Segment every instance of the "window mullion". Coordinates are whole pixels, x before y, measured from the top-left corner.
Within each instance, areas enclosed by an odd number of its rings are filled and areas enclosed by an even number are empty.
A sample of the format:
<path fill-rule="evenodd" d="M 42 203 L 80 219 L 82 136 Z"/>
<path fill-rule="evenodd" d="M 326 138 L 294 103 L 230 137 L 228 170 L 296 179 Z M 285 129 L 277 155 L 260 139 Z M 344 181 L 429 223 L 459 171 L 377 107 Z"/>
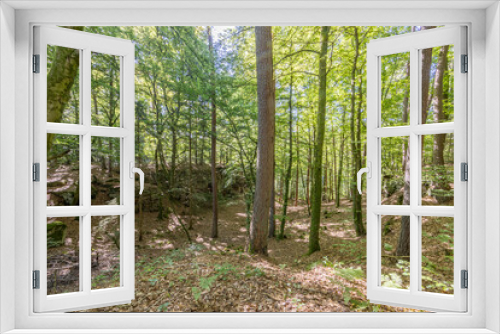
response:
<path fill-rule="evenodd" d="M 82 124 L 87 130 L 85 134 L 81 136 L 81 150 L 82 154 L 81 165 L 82 198 L 81 202 L 85 209 L 86 213 L 83 217 L 82 240 L 81 255 L 82 260 L 80 268 L 83 277 L 82 282 L 84 292 L 90 293 L 91 289 L 91 219 L 90 211 L 91 199 L 91 134 L 90 130 L 91 122 L 91 53 L 89 48 L 83 50 L 83 62 L 81 70 L 82 76 L 82 110 L 81 116 L 82 118 Z"/>
<path fill-rule="evenodd" d="M 418 145 L 419 137 L 413 132 L 418 125 L 419 113 L 419 73 L 418 50 L 414 48 L 410 49 L 410 126 L 411 130 L 409 143 L 410 175 L 410 264 L 410 292 L 413 294 L 418 292 L 418 285 L 420 274 L 418 255 L 419 250 L 418 239 L 418 227 L 419 217 L 413 212 L 419 203 L 418 200 L 419 177 L 418 152 Z"/>

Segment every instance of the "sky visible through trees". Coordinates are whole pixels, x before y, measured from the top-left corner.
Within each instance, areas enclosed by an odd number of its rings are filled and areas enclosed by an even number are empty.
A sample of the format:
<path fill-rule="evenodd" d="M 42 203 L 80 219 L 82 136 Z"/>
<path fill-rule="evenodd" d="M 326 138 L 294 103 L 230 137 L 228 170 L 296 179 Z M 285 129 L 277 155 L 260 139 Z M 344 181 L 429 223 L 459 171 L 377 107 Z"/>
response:
<path fill-rule="evenodd" d="M 136 50 L 135 75 L 135 141 L 136 165 L 146 173 L 145 194 L 136 197 L 136 298 L 131 304 L 92 310 L 102 312 L 221 312 L 260 311 L 346 312 L 411 311 L 407 309 L 370 304 L 366 299 L 366 233 L 365 196 L 356 191 L 356 172 L 366 165 L 366 44 L 372 40 L 436 27 L 293 27 L 174 27 L 166 27 L 83 27 L 85 32 L 133 40 Z M 422 50 L 422 124 L 453 122 L 453 45 Z M 53 46 L 48 50 L 48 122 L 79 123 L 80 96 L 79 51 Z M 424 217 L 422 221 L 423 249 L 423 291 L 453 294 L 453 218 Z M 48 219 L 48 290 L 50 294 L 78 291 L 78 222 L 68 217 Z M 47 206 L 66 206 L 79 204 L 79 136 L 48 135 Z M 453 133 L 422 136 L 422 204 L 427 205 L 453 205 Z M 92 125 L 120 127 L 120 58 L 92 52 L 91 91 Z M 381 126 L 409 125 L 409 53 L 384 56 L 381 60 Z M 407 289 L 409 285 L 409 217 L 382 216 L 382 266 L 381 281 L 384 286 Z M 92 219 L 92 284 L 95 289 L 119 285 L 119 216 Z M 120 204 L 120 141 L 112 138 L 92 137 L 92 205 Z M 381 139 L 382 204 L 409 205 L 410 184 L 408 137 L 393 137 Z"/>

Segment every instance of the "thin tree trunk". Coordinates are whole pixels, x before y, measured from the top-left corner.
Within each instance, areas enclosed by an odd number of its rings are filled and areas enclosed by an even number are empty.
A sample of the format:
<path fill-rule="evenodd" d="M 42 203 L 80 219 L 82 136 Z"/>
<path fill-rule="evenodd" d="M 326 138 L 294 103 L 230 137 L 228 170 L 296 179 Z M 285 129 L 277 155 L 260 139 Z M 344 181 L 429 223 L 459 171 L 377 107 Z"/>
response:
<path fill-rule="evenodd" d="M 402 167 L 404 187 L 403 188 L 403 205 L 410 205 L 410 152 L 409 141 L 406 142 L 403 142 L 403 156 Z M 410 216 L 402 216 L 400 234 L 396 251 L 396 256 L 410 256 Z M 404 123 L 408 122 L 409 110 L 409 91 L 406 91 L 403 101 L 403 109 L 402 120 Z M 408 61 L 406 68 L 406 76 L 409 77 L 410 73 L 410 64 Z"/>
<path fill-rule="evenodd" d="M 286 173 L 285 178 L 285 187 L 283 205 L 283 210 L 282 214 L 279 234 L 277 239 L 283 239 L 285 236 L 284 232 L 285 228 L 285 224 L 287 219 L 287 211 L 290 194 L 291 175 L 293 159 L 293 100 L 293 66 L 291 63 L 290 68 L 290 73 L 291 71 L 289 86 L 289 144 L 289 155 Z M 290 53 L 292 49 L 292 45 L 290 45 Z"/>
<path fill-rule="evenodd" d="M 267 256 L 268 219 L 269 217 L 269 204 L 271 197 L 274 160 L 274 143 L 275 91 L 273 73 L 272 27 L 268 26 L 255 26 L 257 69 L 258 122 L 257 166 L 257 172 L 253 214 L 250 226 L 250 232 L 249 249 L 250 253 L 259 253 Z"/>
<path fill-rule="evenodd" d="M 323 182 L 323 188 L 324 186 L 323 192 L 323 196 L 322 194 L 323 200 L 329 201 L 328 200 L 327 196 L 328 192 L 328 168 L 327 166 L 329 165 L 328 154 L 328 145 L 326 145 L 324 146 L 325 156 L 325 163 L 323 167 L 324 171 Z"/>
<path fill-rule="evenodd" d="M 333 173 L 332 192 L 332 200 L 334 200 L 336 204 L 337 202 L 336 191 L 338 183 L 337 164 L 336 144 L 335 139 L 335 132 L 332 124 L 332 134 L 333 162 L 332 175 Z"/>
<path fill-rule="evenodd" d="M 212 68 L 211 73 L 212 78 L 211 101 L 212 110 L 211 113 L 211 169 L 212 191 L 212 208 L 213 212 L 212 223 L 211 238 L 218 238 L 218 202 L 217 198 L 218 194 L 217 189 L 216 158 L 216 113 L 215 90 L 215 63 L 213 45 L 212 35 L 210 25 L 207 28 L 210 56 L 212 60 L 211 64 Z"/>
<path fill-rule="evenodd" d="M 311 206 L 310 196 L 311 170 L 311 157 L 312 153 L 311 146 L 311 136 L 310 129 L 308 129 L 308 153 L 307 168 L 306 189 L 306 202 L 308 209 L 308 213 L 310 217 L 310 204 Z"/>
<path fill-rule="evenodd" d="M 345 142 L 345 134 L 344 127 L 346 115 L 346 111 L 342 107 L 343 111 L 341 129 L 341 131 L 340 131 L 342 135 L 340 144 L 339 155 L 339 161 L 337 173 L 336 204 L 337 209 L 340 205 L 341 190 L 342 186 L 343 176 L 344 152 Z"/>
<path fill-rule="evenodd" d="M 422 118 L 422 124 L 426 124 L 430 102 L 430 98 L 431 94 L 429 94 L 430 82 L 430 73 L 432 62 L 432 48 L 421 49 L 421 94 L 422 98 L 421 102 Z M 425 136 L 421 134 L 421 152 L 423 157 L 424 149 L 424 140 Z M 426 30 L 435 28 L 435 26 L 422 26 L 420 30 Z M 412 31 L 414 31 L 416 27 L 412 27 Z"/>
<path fill-rule="evenodd" d="M 448 66 L 448 58 L 447 58 L 449 47 L 448 45 L 441 47 L 440 51 L 435 75 L 434 88 L 434 95 L 432 100 L 433 108 L 433 119 L 434 123 L 440 123 L 444 120 L 443 91 L 443 84 L 445 72 Z M 444 151 L 446 134 L 434 134 L 433 153 L 433 164 L 438 175 L 438 179 L 435 186 L 435 190 L 445 191 L 450 189 L 443 175 L 445 170 Z M 439 203 L 443 203 L 448 197 L 442 193 L 437 193 L 433 195 Z"/>
<path fill-rule="evenodd" d="M 300 163 L 299 152 L 299 140 L 298 121 L 298 115 L 297 113 L 296 130 L 296 174 L 295 193 L 295 206 L 298 206 L 299 190 L 299 167 Z"/>
<path fill-rule="evenodd" d="M 322 166 L 323 150 L 325 130 L 326 108 L 326 79 L 327 75 L 326 66 L 327 51 L 330 26 L 323 26 L 321 30 L 321 47 L 319 63 L 319 96 L 317 117 L 316 124 L 317 130 L 315 138 L 315 146 L 314 153 L 312 205 L 311 212 L 312 213 L 309 240 L 309 255 L 320 250 L 319 235 L 321 213 L 322 195 Z"/>
<path fill-rule="evenodd" d="M 192 115 L 190 110 L 189 117 L 189 214 L 189 218 L 188 229 L 191 230 L 193 229 L 193 177 L 192 156 L 192 144 L 193 140 L 192 139 L 193 135 L 192 124 Z"/>
<path fill-rule="evenodd" d="M 350 125 L 351 147 L 351 191 L 353 207 L 352 206 L 353 218 L 357 236 L 362 236 L 366 235 L 366 230 L 363 224 L 361 208 L 361 196 L 357 191 L 356 187 L 357 179 L 357 166 L 358 168 L 357 154 L 358 146 L 356 142 L 355 122 L 356 116 L 355 104 L 356 100 L 356 83 L 357 63 L 359 55 L 359 46 L 358 27 L 354 27 L 355 45 L 355 52 L 351 74 L 351 112 Z"/>

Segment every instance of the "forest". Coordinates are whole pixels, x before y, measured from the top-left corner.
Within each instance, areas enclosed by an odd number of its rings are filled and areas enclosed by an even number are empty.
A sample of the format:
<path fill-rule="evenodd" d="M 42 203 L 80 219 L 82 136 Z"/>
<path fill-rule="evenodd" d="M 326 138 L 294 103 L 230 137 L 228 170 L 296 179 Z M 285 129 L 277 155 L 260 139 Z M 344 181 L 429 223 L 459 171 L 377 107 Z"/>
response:
<path fill-rule="evenodd" d="M 411 312 L 417 310 L 373 304 L 366 299 L 366 194 L 357 192 L 356 172 L 366 165 L 366 51 L 371 40 L 435 28 L 431 26 L 369 27 L 290 26 L 252 27 L 163 26 L 159 27 L 92 27 L 64 27 L 129 40 L 135 43 L 135 162 L 145 173 L 145 191 L 140 197 L 136 191 L 136 298 L 129 304 L 86 310 L 92 312 Z M 47 122 L 79 124 L 80 120 L 80 51 L 51 45 L 47 51 Z M 49 295 L 79 291 L 78 242 L 80 237 L 78 217 L 47 218 L 47 288 Z M 453 122 L 453 45 L 421 50 L 422 124 Z M 427 217 L 422 218 L 422 291 L 453 294 L 453 218 Z M 80 136 L 47 134 L 47 206 L 79 206 Z M 422 136 L 422 185 L 422 201 L 424 205 L 453 206 L 453 133 Z M 91 95 L 92 126 L 120 127 L 120 57 L 92 52 Z M 120 286 L 120 216 L 92 217 L 92 288 L 97 289 Z M 381 57 L 381 126 L 409 125 L 409 52 Z M 401 289 L 409 288 L 409 217 L 382 216 L 381 285 Z M 91 169 L 91 205 L 120 205 L 120 139 L 92 136 Z M 409 205 L 409 137 L 386 137 L 381 141 L 382 204 Z"/>

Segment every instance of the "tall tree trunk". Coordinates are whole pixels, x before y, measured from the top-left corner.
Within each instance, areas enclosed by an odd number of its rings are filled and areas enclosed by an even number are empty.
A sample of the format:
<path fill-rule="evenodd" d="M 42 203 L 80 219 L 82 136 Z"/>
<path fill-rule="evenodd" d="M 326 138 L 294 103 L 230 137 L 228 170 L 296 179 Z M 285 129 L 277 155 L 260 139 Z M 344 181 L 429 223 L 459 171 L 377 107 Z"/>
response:
<path fill-rule="evenodd" d="M 422 118 L 422 124 L 426 124 L 428 107 L 429 107 L 429 98 L 430 76 L 430 72 L 432 61 L 432 48 L 421 49 L 421 77 L 422 75 L 421 84 L 421 93 L 422 98 L 421 102 Z M 420 30 L 426 30 L 435 28 L 435 26 L 422 26 Z M 422 144 L 424 139 L 422 135 Z"/>
<path fill-rule="evenodd" d="M 402 167 L 404 187 L 403 188 L 403 205 L 410 205 L 410 152 L 409 141 L 403 143 L 403 156 Z M 396 256 L 410 256 L 410 216 L 402 216 L 400 234 L 396 251 Z M 403 109 L 402 120 L 404 123 L 408 122 L 409 111 L 409 91 L 406 91 L 403 101 Z M 406 68 L 406 76 L 409 77 L 410 73 L 410 64 L 408 61 Z"/>
<path fill-rule="evenodd" d="M 287 168 L 285 178 L 285 185 L 283 205 L 283 210 L 282 214 L 279 234 L 277 239 L 283 239 L 285 236 L 284 232 L 285 228 L 285 224 L 287 219 L 287 212 L 290 193 L 291 175 L 293 159 L 293 95 L 293 66 L 291 62 L 290 67 L 290 71 L 289 94 L 289 154 Z M 292 43 L 290 46 L 290 54 L 292 50 Z"/>
<path fill-rule="evenodd" d="M 337 162 L 336 146 L 335 137 L 335 133 L 333 123 L 332 126 L 332 143 L 333 161 L 333 165 L 332 172 L 333 176 L 332 189 L 332 200 L 334 200 L 336 204 L 337 202 L 337 187 L 338 183 Z"/>
<path fill-rule="evenodd" d="M 358 146 L 356 140 L 355 124 L 356 114 L 355 104 L 356 100 L 356 83 L 357 63 L 359 55 L 359 44 L 358 27 L 354 27 L 355 45 L 355 52 L 351 74 L 351 112 L 350 125 L 351 147 L 351 192 L 353 207 L 352 205 L 353 218 L 357 236 L 362 236 L 366 235 L 366 230 L 363 224 L 361 208 L 361 196 L 357 191 L 356 187 L 357 179 L 357 172 L 358 162 L 357 155 Z"/>
<path fill-rule="evenodd" d="M 448 65 L 448 58 L 447 58 L 449 47 L 448 45 L 441 47 L 439 54 L 434 83 L 434 95 L 432 100 L 433 108 L 433 117 L 434 123 L 441 123 L 444 119 L 443 96 L 444 98 L 443 89 L 444 76 Z M 435 190 L 446 191 L 450 188 L 443 176 L 445 168 L 444 155 L 444 150 L 446 134 L 437 134 L 434 136 L 433 151 L 433 164 L 436 171 L 438 179 L 435 186 Z M 441 193 L 436 193 L 434 196 L 439 203 L 443 203 L 446 199 L 448 197 Z"/>
<path fill-rule="evenodd" d="M 217 189 L 216 158 L 216 113 L 215 90 L 215 60 L 213 46 L 213 42 L 211 30 L 211 26 L 208 26 L 207 29 L 209 44 L 209 48 L 211 60 L 211 75 L 212 79 L 211 88 L 211 170 L 212 192 L 212 207 L 213 211 L 211 237 L 216 239 L 218 236 L 218 202 L 217 198 L 218 194 Z"/>
<path fill-rule="evenodd" d="M 198 117 L 197 118 L 198 109 L 196 112 L 195 122 L 194 127 L 195 127 L 194 134 L 194 140 L 193 140 L 195 160 L 195 165 L 199 165 L 198 156 Z"/>
<path fill-rule="evenodd" d="M 308 215 L 310 216 L 311 215 L 310 210 L 311 202 L 310 197 L 310 193 L 311 173 L 311 162 L 312 156 L 311 141 L 312 143 L 310 128 L 309 126 L 308 131 L 308 153 L 307 168 L 306 189 L 306 202 L 308 210 Z"/>
<path fill-rule="evenodd" d="M 325 131 L 326 105 L 326 79 L 327 75 L 326 66 L 327 51 L 330 28 L 328 25 L 321 28 L 321 47 L 319 63 L 319 76 L 318 109 L 316 123 L 316 130 L 314 153 L 312 202 L 311 215 L 312 213 L 309 240 L 309 255 L 320 250 L 319 235 L 321 213 L 322 195 L 322 166 L 323 150 Z"/>
<path fill-rule="evenodd" d="M 175 173 L 177 161 L 177 145 L 178 147 L 177 138 L 177 130 L 175 125 L 172 125 L 171 128 L 172 141 L 171 144 L 172 149 L 171 162 L 169 176 L 169 185 L 171 188 L 175 188 Z"/>
<path fill-rule="evenodd" d="M 342 135 L 340 144 L 339 155 L 339 160 L 337 173 L 336 204 L 337 209 L 340 205 L 341 190 L 342 188 L 343 174 L 344 155 L 345 155 L 344 149 L 345 145 L 345 133 L 344 128 L 346 115 L 346 111 L 342 107 L 343 111 L 341 129 L 341 135 Z"/>
<path fill-rule="evenodd" d="M 421 124 L 426 124 L 427 119 L 428 115 L 428 111 L 431 99 L 432 94 L 429 94 L 430 82 L 430 74 L 432 62 L 432 48 L 421 49 L 421 97 L 422 95 L 421 105 L 422 115 Z M 421 152 L 423 157 L 424 149 L 424 140 L 425 136 L 421 134 Z M 435 28 L 435 26 L 422 26 L 420 30 L 426 30 Z M 411 31 L 415 31 L 415 27 L 413 27 Z"/>
<path fill-rule="evenodd" d="M 328 145 L 326 145 L 324 146 L 325 156 L 325 163 L 323 167 L 324 172 L 323 181 L 323 188 L 324 186 L 323 192 L 323 196 L 322 194 L 323 200 L 329 201 L 328 200 L 327 196 L 328 192 L 328 167 L 329 163 L 328 156 Z"/>
<path fill-rule="evenodd" d="M 421 50 L 421 96 L 422 124 L 426 124 L 429 101 L 430 72 L 432 61 L 432 48 L 430 48 Z M 402 216 L 401 226 L 396 253 L 397 256 L 410 256 L 410 216 Z M 404 183 L 403 192 L 403 205 L 410 205 L 410 155 L 409 142 L 403 144 L 403 179 Z M 406 92 L 403 102 L 403 122 L 408 122 L 409 110 L 409 92 Z M 407 78 L 410 76 L 410 65 L 408 61 L 406 71 Z M 425 30 L 435 28 L 434 26 L 424 26 L 420 29 Z M 423 151 L 424 135 L 421 136 L 422 146 L 422 153 Z M 413 26 L 412 31 L 415 30 Z"/>
<path fill-rule="evenodd" d="M 298 121 L 298 115 L 297 113 L 296 130 L 296 174 L 295 193 L 295 206 L 298 206 L 299 190 L 299 167 L 300 163 L 299 154 L 299 140 Z"/>
<path fill-rule="evenodd" d="M 193 183 L 193 178 L 192 155 L 192 145 L 193 139 L 192 141 L 193 134 L 192 115 L 190 110 L 189 115 L 189 169 L 189 218 L 188 229 L 191 230 L 193 229 L 193 190 L 194 192 Z"/>
<path fill-rule="evenodd" d="M 253 214 L 250 229 L 249 252 L 267 255 L 268 218 L 269 216 L 269 205 L 271 196 L 274 160 L 274 143 L 275 91 L 273 73 L 272 27 L 268 26 L 255 26 L 257 69 L 258 122 L 257 166 Z"/>
<path fill-rule="evenodd" d="M 47 122 L 61 123 L 64 110 L 70 99 L 71 95 L 70 93 L 78 73 L 80 61 L 79 58 L 80 53 L 79 50 L 69 48 L 57 47 L 50 71 L 47 75 Z M 54 135 L 55 134 L 47 134 L 47 152 L 50 152 Z M 84 27 L 82 26 L 74 26 L 69 28 L 75 30 L 83 31 Z"/>

